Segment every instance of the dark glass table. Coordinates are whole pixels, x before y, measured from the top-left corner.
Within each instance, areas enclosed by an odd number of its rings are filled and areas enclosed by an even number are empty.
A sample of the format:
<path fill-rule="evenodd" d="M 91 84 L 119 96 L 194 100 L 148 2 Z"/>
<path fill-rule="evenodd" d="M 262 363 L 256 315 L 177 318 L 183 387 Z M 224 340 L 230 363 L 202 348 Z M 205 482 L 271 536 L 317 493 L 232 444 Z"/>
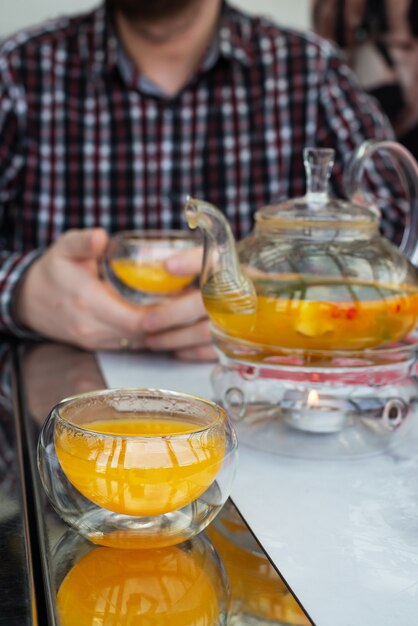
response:
<path fill-rule="evenodd" d="M 94 355 L 71 347 L 52 343 L 38 344 L 9 343 L 5 340 L 0 345 L 0 591 L 1 597 L 0 626 L 52 625 L 63 626 L 117 626 L 150 625 L 212 626 L 219 624 L 260 626 L 269 624 L 303 626 L 313 624 L 276 569 L 270 562 L 231 500 L 203 534 L 181 545 L 157 550 L 131 551 L 98 547 L 88 543 L 65 525 L 49 505 L 40 483 L 36 461 L 37 440 L 42 424 L 52 407 L 66 396 L 105 387 Z"/>

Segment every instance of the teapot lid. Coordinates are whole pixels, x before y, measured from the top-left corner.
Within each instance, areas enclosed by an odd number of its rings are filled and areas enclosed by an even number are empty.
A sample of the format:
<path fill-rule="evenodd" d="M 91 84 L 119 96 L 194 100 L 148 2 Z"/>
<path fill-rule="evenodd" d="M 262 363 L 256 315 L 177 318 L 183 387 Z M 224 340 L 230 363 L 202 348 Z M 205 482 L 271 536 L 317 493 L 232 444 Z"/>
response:
<path fill-rule="evenodd" d="M 305 148 L 303 153 L 307 184 L 307 191 L 303 197 L 292 199 L 273 205 L 268 205 L 256 212 L 255 219 L 258 223 L 265 220 L 272 221 L 278 221 L 312 223 L 319 226 L 326 226 L 365 227 L 376 225 L 380 217 L 378 209 L 373 205 L 366 206 L 352 201 L 340 200 L 329 195 L 329 179 L 334 162 L 335 150 L 326 148 Z"/>

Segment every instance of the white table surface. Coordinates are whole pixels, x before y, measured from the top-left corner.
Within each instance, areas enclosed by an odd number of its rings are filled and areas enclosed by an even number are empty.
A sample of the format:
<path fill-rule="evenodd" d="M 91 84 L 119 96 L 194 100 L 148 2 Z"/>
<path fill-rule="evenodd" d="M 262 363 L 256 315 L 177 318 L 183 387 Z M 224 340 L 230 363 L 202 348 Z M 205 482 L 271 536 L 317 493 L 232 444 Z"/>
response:
<path fill-rule="evenodd" d="M 266 551 L 304 606 L 317 626 L 418 626 L 418 425 L 414 424 L 408 434 L 395 448 L 366 459 L 347 461 L 321 461 L 286 458 L 240 446 L 238 468 L 232 494 L 232 498 Z M 108 387 L 148 387 L 172 389 L 211 397 L 210 375 L 213 365 L 181 363 L 163 355 L 99 353 L 98 360 Z"/>

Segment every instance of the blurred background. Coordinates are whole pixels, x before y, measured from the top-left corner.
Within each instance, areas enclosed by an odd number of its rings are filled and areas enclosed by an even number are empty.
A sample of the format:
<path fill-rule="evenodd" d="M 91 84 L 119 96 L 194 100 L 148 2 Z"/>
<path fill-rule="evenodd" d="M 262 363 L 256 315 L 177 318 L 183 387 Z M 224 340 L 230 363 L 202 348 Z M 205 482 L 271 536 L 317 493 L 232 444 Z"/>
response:
<path fill-rule="evenodd" d="M 80 12 L 87 10 L 99 4 L 99 0 L 0 0 L 0 39 L 16 31 L 29 25 L 33 25 L 51 17 Z M 309 8 L 310 0 L 233 0 L 232 3 L 238 7 L 253 13 L 267 15 L 284 24 L 303 29 L 308 27 L 309 21 Z"/>

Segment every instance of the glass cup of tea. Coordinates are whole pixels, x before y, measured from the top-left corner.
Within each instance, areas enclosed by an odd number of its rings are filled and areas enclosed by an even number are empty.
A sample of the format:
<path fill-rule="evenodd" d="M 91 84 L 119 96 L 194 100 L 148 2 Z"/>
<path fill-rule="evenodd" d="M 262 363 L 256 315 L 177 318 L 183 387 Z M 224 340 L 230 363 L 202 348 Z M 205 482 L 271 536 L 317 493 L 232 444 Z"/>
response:
<path fill-rule="evenodd" d="M 124 231 L 117 233 L 111 237 L 105 253 L 104 264 L 104 275 L 120 295 L 133 302 L 141 304 L 154 304 L 181 293 L 194 283 L 196 275 L 182 276 L 175 276 L 167 271 L 165 264 L 169 258 L 185 250 L 201 245 L 201 238 L 191 231 L 173 230 L 161 230 L 137 231 Z"/>
<path fill-rule="evenodd" d="M 178 392 L 154 389 L 108 389 L 78 395 L 64 400 L 52 409 L 41 432 L 38 447 L 38 466 L 44 488 L 52 504 L 64 521 L 93 543 L 116 548 L 152 548 L 176 544 L 198 534 L 215 517 L 229 496 L 234 472 L 237 444 L 235 435 L 225 411 L 211 401 Z"/>

